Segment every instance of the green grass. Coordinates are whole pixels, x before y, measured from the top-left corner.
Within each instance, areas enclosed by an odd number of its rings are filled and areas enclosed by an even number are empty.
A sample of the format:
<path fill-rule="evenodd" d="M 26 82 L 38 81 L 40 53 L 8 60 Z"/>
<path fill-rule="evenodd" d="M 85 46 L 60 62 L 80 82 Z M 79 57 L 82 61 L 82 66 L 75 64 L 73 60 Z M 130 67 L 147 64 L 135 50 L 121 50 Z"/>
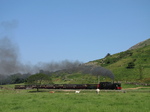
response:
<path fill-rule="evenodd" d="M 55 93 L 49 93 L 50 90 L 43 90 L 46 92 L 33 92 L 33 90 L 16 90 L 8 89 L 2 88 L 4 89 L 0 89 L 0 112 L 149 112 L 150 108 L 149 106 L 150 102 L 150 96 L 148 91 L 144 92 L 132 92 L 132 91 L 124 93 L 121 91 L 100 91 L 100 94 L 96 94 L 94 90 L 84 90 L 79 94 L 75 94 L 74 91 L 70 91 L 62 92 L 54 89 Z"/>

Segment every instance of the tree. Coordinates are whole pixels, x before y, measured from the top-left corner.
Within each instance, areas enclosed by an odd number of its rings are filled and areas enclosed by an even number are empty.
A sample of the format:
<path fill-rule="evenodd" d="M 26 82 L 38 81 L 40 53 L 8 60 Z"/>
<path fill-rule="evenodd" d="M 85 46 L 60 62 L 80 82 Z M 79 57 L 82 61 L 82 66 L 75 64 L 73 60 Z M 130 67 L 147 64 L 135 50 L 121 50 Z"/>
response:
<path fill-rule="evenodd" d="M 8 80 L 10 84 L 13 84 L 22 83 L 26 80 L 24 79 L 23 78 L 21 73 L 17 73 L 9 76 L 8 76 L 7 80 Z"/>
<path fill-rule="evenodd" d="M 39 91 L 39 89 L 40 85 L 44 84 L 48 84 L 52 83 L 52 81 L 50 77 L 50 76 L 47 75 L 42 73 L 38 73 L 33 75 L 32 75 L 28 77 L 26 84 L 27 82 L 27 84 L 36 85 L 37 91 Z"/>
<path fill-rule="evenodd" d="M 6 82 L 4 81 L 6 78 L 4 75 L 0 74 L 0 75 L 0 85 L 4 84 Z"/>

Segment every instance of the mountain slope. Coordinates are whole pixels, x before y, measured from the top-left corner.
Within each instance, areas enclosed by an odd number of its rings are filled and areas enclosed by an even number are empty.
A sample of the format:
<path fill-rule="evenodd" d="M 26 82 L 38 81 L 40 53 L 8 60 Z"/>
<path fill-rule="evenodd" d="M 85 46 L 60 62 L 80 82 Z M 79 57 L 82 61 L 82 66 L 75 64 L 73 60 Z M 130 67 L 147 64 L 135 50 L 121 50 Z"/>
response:
<path fill-rule="evenodd" d="M 132 81 L 138 81 L 143 82 L 150 83 L 150 39 L 147 40 L 142 42 L 141 42 L 130 48 L 129 50 L 112 55 L 107 55 L 105 58 L 97 60 L 92 61 L 87 63 L 88 64 L 94 64 L 102 66 L 111 70 L 115 75 L 115 80 Z"/>
<path fill-rule="evenodd" d="M 139 43 L 135 45 L 128 49 L 131 50 L 144 47 L 145 46 L 150 45 L 150 39 L 147 39 L 147 40 L 140 42 Z"/>

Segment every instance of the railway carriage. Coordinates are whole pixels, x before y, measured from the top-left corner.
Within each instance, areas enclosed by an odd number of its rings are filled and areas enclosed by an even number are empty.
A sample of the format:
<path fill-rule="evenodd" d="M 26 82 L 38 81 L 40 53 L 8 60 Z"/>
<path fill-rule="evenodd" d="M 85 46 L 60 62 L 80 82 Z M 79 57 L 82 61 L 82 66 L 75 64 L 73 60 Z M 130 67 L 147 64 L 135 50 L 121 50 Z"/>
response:
<path fill-rule="evenodd" d="M 15 89 L 25 89 L 29 88 L 34 89 L 34 88 L 45 89 L 103 89 L 116 90 L 120 90 L 122 89 L 121 84 L 121 83 L 104 82 L 100 82 L 99 84 L 55 84 L 41 85 L 17 85 L 16 84 Z"/>

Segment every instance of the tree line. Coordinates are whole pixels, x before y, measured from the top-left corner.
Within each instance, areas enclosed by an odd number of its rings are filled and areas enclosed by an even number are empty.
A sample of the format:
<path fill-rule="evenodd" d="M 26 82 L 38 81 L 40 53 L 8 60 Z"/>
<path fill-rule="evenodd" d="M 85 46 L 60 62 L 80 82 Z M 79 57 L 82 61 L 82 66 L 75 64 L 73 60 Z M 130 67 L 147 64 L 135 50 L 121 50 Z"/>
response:
<path fill-rule="evenodd" d="M 34 77 L 35 75 L 42 74 L 40 75 L 45 74 L 46 76 L 50 76 L 51 73 L 46 71 L 40 70 L 39 73 L 32 74 L 28 73 L 25 74 L 17 73 L 9 75 L 4 75 L 0 74 L 0 85 L 11 84 L 25 83 L 28 82 L 29 79 Z"/>

